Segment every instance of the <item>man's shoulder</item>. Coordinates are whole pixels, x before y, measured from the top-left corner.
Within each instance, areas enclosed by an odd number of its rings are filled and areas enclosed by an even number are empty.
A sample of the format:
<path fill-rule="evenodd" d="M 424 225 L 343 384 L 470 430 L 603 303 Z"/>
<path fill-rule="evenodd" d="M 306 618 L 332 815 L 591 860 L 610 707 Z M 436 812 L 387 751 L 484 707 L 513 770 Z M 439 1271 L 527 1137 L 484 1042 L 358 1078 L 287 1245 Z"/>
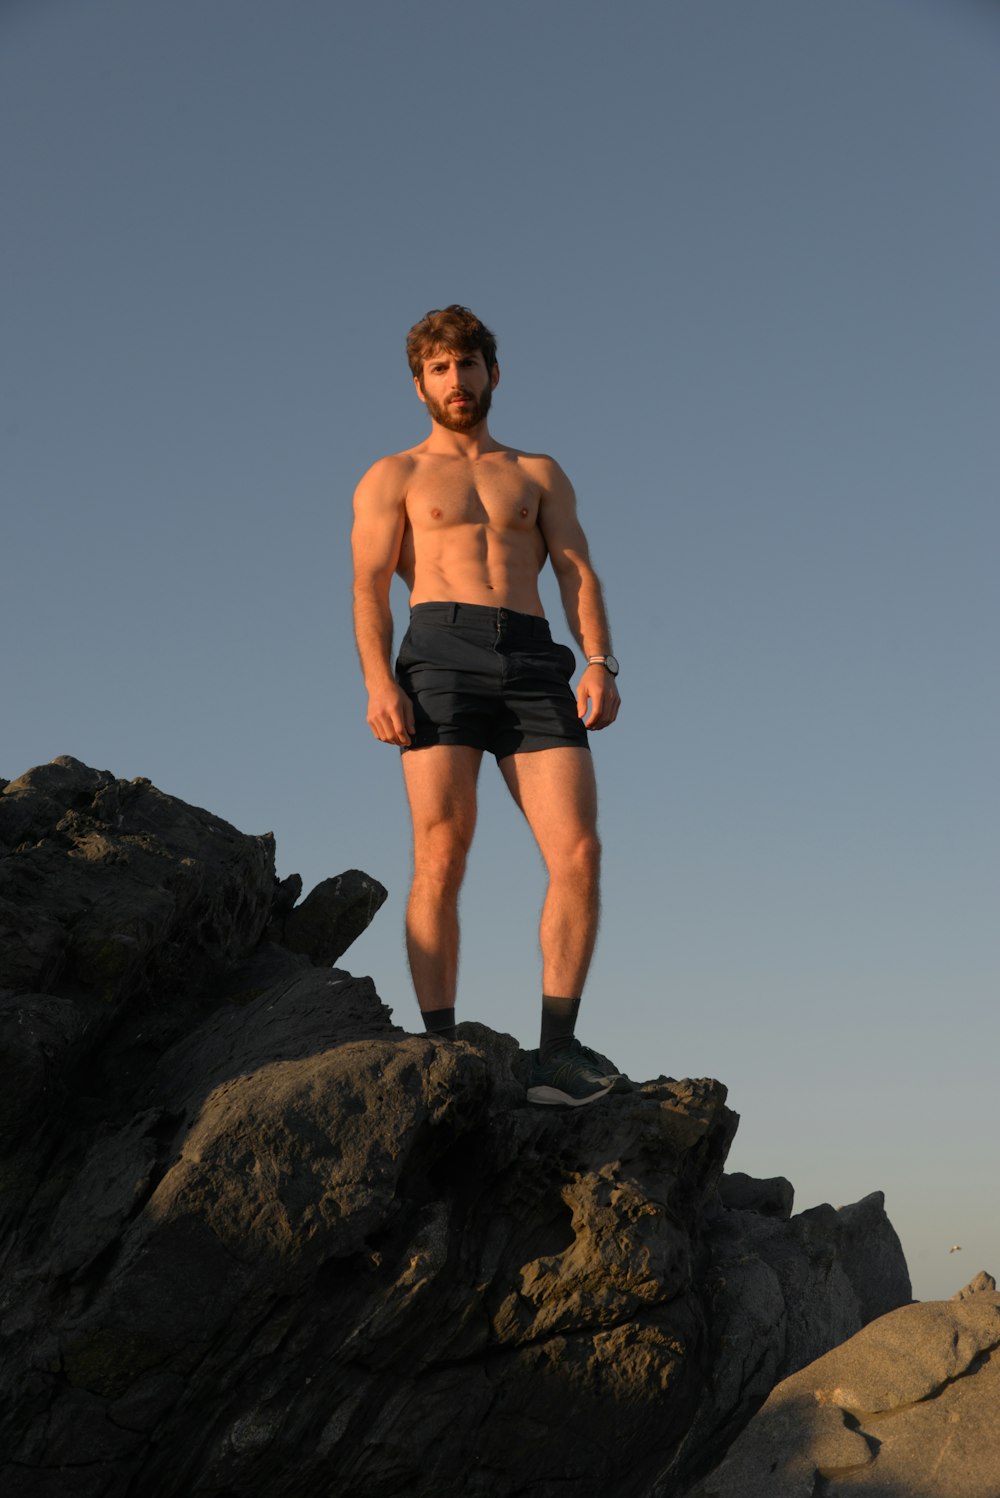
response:
<path fill-rule="evenodd" d="M 543 452 L 524 450 L 509 446 L 506 451 L 525 471 L 542 480 L 550 480 L 564 473 L 558 462 L 550 455 Z"/>
<path fill-rule="evenodd" d="M 396 498 L 402 501 L 415 464 L 415 449 L 387 455 L 376 460 L 364 473 L 357 486 L 357 495 L 360 500 L 370 497 L 386 500 Z"/>
<path fill-rule="evenodd" d="M 543 500 L 555 500 L 568 495 L 572 497 L 572 487 L 567 475 L 556 459 L 547 453 L 510 449 L 523 473 L 533 483 L 538 485 Z"/>
<path fill-rule="evenodd" d="M 390 478 L 400 475 L 405 475 L 412 471 L 417 459 L 418 449 L 412 448 L 399 452 L 385 455 L 375 460 L 365 473 L 364 478 L 371 476 L 382 478 Z"/>

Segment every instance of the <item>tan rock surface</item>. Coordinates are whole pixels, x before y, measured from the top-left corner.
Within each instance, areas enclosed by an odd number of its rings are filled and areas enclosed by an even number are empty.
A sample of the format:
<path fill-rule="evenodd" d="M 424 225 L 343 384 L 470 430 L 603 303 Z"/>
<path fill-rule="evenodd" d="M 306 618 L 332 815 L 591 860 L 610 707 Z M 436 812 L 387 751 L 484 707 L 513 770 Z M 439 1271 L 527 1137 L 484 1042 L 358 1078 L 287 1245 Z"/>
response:
<path fill-rule="evenodd" d="M 836 1498 L 1000 1498 L 1000 1294 L 985 1289 L 948 1302 L 917 1303 L 892 1312 L 867 1325 L 850 1340 L 778 1385 L 714 1473 L 693 1489 L 691 1498 Z"/>

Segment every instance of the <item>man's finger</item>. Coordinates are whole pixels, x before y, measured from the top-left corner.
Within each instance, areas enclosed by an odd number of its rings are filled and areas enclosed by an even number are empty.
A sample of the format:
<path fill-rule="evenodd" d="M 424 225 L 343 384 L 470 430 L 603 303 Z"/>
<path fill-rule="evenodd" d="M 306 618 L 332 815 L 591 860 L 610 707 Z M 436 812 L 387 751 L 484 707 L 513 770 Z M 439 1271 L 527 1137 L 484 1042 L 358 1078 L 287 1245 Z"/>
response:
<path fill-rule="evenodd" d="M 608 726 L 615 721 L 620 703 L 620 698 L 615 690 L 609 690 L 600 692 L 599 697 L 594 699 L 594 709 L 591 720 L 587 726 L 595 731 Z"/>
<path fill-rule="evenodd" d="M 406 697 L 401 704 L 399 710 L 393 717 L 393 726 L 396 743 L 407 747 L 410 743 L 415 729 L 414 715 L 412 702 Z"/>

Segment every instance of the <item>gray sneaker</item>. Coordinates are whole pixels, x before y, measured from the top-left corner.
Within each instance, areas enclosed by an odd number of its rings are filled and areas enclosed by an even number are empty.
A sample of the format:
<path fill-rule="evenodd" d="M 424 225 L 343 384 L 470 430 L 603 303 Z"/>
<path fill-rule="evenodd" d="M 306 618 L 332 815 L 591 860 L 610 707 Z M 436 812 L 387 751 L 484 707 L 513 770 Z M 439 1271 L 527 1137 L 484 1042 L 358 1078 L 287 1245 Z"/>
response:
<path fill-rule="evenodd" d="M 575 1038 L 543 1064 L 535 1051 L 527 1091 L 527 1101 L 535 1104 L 581 1106 L 608 1096 L 613 1090 L 614 1079 L 606 1075 L 590 1058 L 585 1047 Z"/>

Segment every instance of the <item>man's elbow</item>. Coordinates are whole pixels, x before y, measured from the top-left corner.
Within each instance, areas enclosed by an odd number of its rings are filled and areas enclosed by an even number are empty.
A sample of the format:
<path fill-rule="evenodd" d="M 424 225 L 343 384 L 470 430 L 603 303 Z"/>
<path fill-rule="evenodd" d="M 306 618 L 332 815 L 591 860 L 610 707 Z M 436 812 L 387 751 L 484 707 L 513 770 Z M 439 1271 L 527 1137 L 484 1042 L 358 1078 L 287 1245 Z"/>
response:
<path fill-rule="evenodd" d="M 568 587 L 578 589 L 594 584 L 597 580 L 596 574 L 589 562 L 581 558 L 575 558 L 568 560 L 564 559 L 558 567 L 553 561 L 553 569 L 560 587 Z"/>
<path fill-rule="evenodd" d="M 559 580 L 579 576 L 586 566 L 586 559 L 578 553 L 571 550 L 562 549 L 557 552 L 550 552 L 550 561 L 554 572 Z"/>
<path fill-rule="evenodd" d="M 353 596 L 356 603 L 375 603 L 380 604 L 388 601 L 393 570 L 378 571 L 355 569 L 353 583 Z"/>

